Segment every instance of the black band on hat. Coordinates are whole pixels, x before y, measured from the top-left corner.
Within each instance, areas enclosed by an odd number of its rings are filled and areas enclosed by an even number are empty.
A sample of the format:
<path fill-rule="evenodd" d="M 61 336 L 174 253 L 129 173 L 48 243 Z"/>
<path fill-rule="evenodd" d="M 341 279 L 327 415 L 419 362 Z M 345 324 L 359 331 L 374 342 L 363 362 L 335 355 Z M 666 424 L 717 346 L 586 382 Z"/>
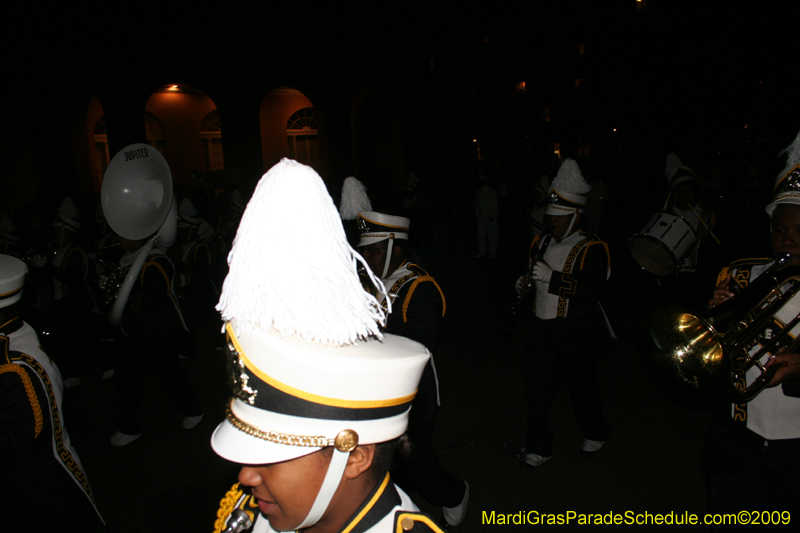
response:
<path fill-rule="evenodd" d="M 0 302 L 7 300 L 12 298 L 18 294 L 22 291 L 23 287 L 20 287 L 16 289 L 3 294 L 0 294 Z"/>
<path fill-rule="evenodd" d="M 408 410 L 410 402 L 384 407 L 362 408 L 353 408 L 334 406 L 310 401 L 284 392 L 274 387 L 261 379 L 246 367 L 245 371 L 248 376 L 248 387 L 257 392 L 252 405 L 257 408 L 281 414 L 306 418 L 330 420 L 347 420 L 352 421 L 380 419 L 398 415 Z"/>
<path fill-rule="evenodd" d="M 567 198 L 556 190 L 552 190 L 548 198 L 548 205 L 555 207 L 560 207 L 572 209 L 583 209 L 586 203 L 579 203 L 571 200 Z"/>
<path fill-rule="evenodd" d="M 228 341 L 228 363 L 233 395 L 237 398 L 257 408 L 286 415 L 308 418 L 331 420 L 348 420 L 353 421 L 381 419 L 399 415 L 407 411 L 416 393 L 400 398 L 370 401 L 360 401 L 329 398 L 302 391 L 275 379 L 254 365 L 247 357 L 231 329 L 227 327 Z"/>

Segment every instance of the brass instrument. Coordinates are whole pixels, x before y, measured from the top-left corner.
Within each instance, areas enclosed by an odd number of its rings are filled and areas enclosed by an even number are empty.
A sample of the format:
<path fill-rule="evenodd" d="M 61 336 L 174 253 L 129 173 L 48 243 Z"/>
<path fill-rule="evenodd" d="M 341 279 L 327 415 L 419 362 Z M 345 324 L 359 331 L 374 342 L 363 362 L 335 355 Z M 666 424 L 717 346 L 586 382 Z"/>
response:
<path fill-rule="evenodd" d="M 97 286 L 100 290 L 105 306 L 110 309 L 117 296 L 125 279 L 128 270 L 120 267 L 119 260 L 123 253 L 118 242 L 114 242 L 100 249 L 97 255 L 96 262 L 102 268 L 102 272 L 97 277 Z"/>
<path fill-rule="evenodd" d="M 722 303 L 703 315 L 695 314 L 674 306 L 658 310 L 651 321 L 650 333 L 657 350 L 657 361 L 681 380 L 697 388 L 705 388 L 721 385 L 736 403 L 748 402 L 757 396 L 769 383 L 781 365 L 776 365 L 766 368 L 760 361 L 766 353 L 776 353 L 779 348 L 785 346 L 787 351 L 794 352 L 800 342 L 800 337 L 792 340 L 788 333 L 800 323 L 800 313 L 784 324 L 775 316 L 800 290 L 800 266 L 787 266 L 792 257 L 786 254 L 733 298 Z M 761 374 L 747 387 L 744 376 L 752 367 L 757 367 Z M 752 354 L 748 353 L 758 344 L 762 346 Z M 781 330 L 771 335 L 776 328 Z"/>
<path fill-rule="evenodd" d="M 52 261 L 57 253 L 59 248 L 55 241 L 50 241 L 45 245 L 34 248 L 30 250 L 20 258 L 30 268 L 41 268 L 48 262 Z"/>

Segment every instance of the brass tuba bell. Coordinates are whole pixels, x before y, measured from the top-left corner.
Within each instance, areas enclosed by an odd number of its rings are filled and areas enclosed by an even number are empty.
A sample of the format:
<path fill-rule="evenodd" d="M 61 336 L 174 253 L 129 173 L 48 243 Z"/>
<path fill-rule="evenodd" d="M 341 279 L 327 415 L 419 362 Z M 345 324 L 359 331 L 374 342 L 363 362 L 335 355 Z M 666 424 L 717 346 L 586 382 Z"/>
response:
<path fill-rule="evenodd" d="M 792 257 L 786 254 L 733 298 L 713 308 L 703 315 L 695 314 L 674 306 L 663 308 L 656 312 L 651 320 L 650 333 L 657 350 L 656 359 L 659 364 L 680 380 L 700 389 L 721 386 L 738 403 L 751 401 L 766 387 L 780 366 L 774 365 L 767 369 L 760 361 L 766 353 L 774 353 L 781 347 L 786 347 L 787 351 L 795 351 L 800 340 L 794 340 L 789 333 L 800 321 L 800 314 L 795 314 L 786 322 L 775 317 L 800 289 L 800 266 L 787 266 Z M 759 368 L 760 374 L 750 385 L 746 385 L 745 374 L 753 367 Z"/>

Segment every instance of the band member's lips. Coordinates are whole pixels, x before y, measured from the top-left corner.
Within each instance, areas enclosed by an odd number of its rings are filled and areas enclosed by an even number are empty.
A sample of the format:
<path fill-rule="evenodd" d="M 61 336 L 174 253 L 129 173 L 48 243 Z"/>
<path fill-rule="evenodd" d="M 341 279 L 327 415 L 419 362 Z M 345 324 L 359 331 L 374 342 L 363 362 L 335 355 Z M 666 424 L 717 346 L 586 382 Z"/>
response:
<path fill-rule="evenodd" d="M 268 515 L 270 511 L 274 510 L 276 506 L 274 502 L 258 499 L 257 500 L 258 506 L 261 513 L 265 515 Z"/>

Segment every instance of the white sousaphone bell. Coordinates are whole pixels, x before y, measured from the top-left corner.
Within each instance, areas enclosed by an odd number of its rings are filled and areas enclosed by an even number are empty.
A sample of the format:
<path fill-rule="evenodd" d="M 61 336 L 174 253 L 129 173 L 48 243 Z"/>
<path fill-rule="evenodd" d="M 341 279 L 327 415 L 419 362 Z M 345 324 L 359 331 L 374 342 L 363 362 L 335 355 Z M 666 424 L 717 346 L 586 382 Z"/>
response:
<path fill-rule="evenodd" d="M 115 325 L 122 321 L 122 315 L 133 285 L 150 253 L 156 244 L 163 248 L 171 246 L 177 238 L 178 206 L 173 193 L 171 172 L 168 163 L 158 150 L 147 144 L 138 143 L 129 145 L 118 152 L 110 162 L 104 175 L 101 191 L 101 204 L 105 218 L 113 231 L 121 237 L 130 240 L 140 240 L 147 239 L 127 273 L 109 315 L 110 322 Z"/>

